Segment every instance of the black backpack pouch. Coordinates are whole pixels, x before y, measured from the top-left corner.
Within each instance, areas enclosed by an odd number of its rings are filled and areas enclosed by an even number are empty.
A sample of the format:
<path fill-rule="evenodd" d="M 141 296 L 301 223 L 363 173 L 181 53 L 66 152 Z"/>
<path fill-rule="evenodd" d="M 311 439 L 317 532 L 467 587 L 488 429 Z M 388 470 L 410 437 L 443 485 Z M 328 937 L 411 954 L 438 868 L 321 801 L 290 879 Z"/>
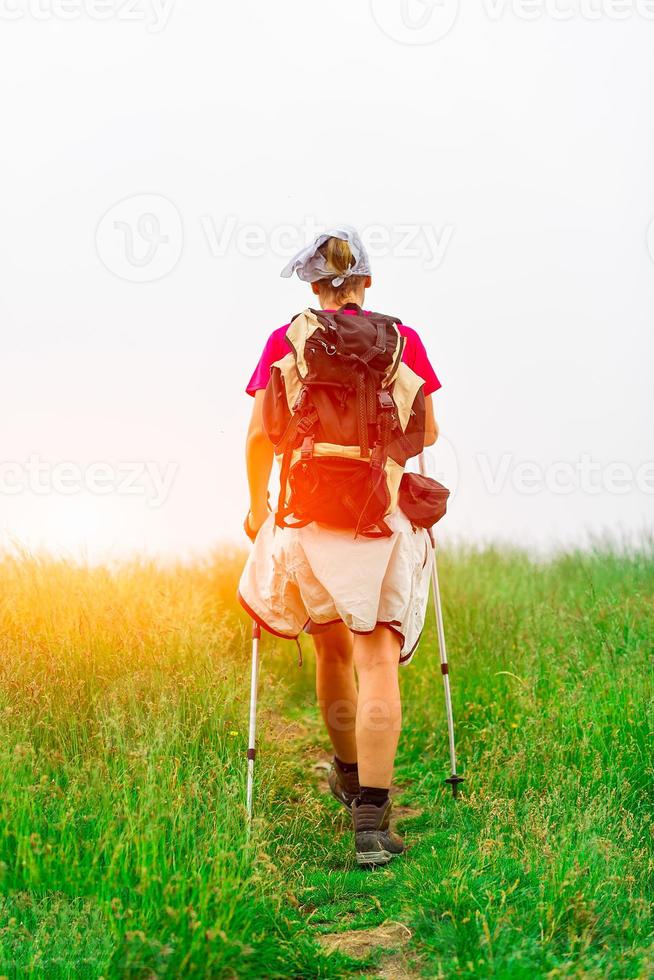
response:
<path fill-rule="evenodd" d="M 291 467 L 289 475 L 290 496 L 290 508 L 295 518 L 303 521 L 316 522 L 331 527 L 345 529 L 359 528 L 362 536 L 378 536 L 378 532 L 369 532 L 370 528 L 381 523 L 391 501 L 386 480 L 377 478 L 367 461 L 355 459 L 336 459 L 328 457 L 313 457 L 299 460 Z"/>
<path fill-rule="evenodd" d="M 430 528 L 435 524 L 445 515 L 450 491 L 434 479 L 415 473 L 404 473 L 400 481 L 398 502 L 400 508 L 415 527 Z"/>

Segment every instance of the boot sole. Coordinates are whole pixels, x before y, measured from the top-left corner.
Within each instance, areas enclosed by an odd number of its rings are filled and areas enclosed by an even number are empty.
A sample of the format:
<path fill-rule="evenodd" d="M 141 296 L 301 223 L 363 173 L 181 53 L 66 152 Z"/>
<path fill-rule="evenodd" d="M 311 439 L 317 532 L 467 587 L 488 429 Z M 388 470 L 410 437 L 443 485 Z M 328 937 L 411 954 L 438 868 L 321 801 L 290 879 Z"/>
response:
<path fill-rule="evenodd" d="M 392 859 L 398 855 L 392 852 L 383 849 L 381 850 L 356 852 L 356 860 L 359 865 L 368 867 L 381 866 L 388 864 Z"/>

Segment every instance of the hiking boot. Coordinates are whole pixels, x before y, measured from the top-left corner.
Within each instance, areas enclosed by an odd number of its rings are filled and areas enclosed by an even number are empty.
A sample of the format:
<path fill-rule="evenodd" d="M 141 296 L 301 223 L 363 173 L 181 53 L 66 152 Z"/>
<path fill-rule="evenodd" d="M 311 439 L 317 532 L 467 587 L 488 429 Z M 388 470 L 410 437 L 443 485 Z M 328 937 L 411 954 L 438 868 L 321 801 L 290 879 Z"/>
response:
<path fill-rule="evenodd" d="M 358 796 L 360 789 L 358 776 L 358 772 L 346 773 L 341 770 L 335 761 L 333 762 L 327 776 L 330 789 L 333 796 L 350 811 L 353 802 Z"/>
<path fill-rule="evenodd" d="M 387 864 L 395 856 L 403 852 L 405 848 L 404 841 L 389 828 L 392 804 L 389 799 L 386 804 L 378 807 L 373 804 L 363 804 L 355 801 L 352 806 L 352 810 L 355 838 L 356 860 L 359 865 L 371 867 Z"/>

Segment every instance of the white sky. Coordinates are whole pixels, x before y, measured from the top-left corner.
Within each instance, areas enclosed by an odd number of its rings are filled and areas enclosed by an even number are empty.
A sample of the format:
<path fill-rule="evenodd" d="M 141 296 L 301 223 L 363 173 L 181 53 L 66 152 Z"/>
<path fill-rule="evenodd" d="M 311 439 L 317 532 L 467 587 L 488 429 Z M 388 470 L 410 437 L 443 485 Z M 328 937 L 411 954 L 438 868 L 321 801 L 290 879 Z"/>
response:
<path fill-rule="evenodd" d="M 222 539 L 240 540 L 246 501 L 242 446 L 251 402 L 242 392 L 269 332 L 311 302 L 307 285 L 278 278 L 289 253 L 317 227 L 345 221 L 377 236 L 369 307 L 397 315 L 420 331 L 444 388 L 434 397 L 443 435 L 433 464 L 455 490 L 442 540 L 507 540 L 548 547 L 585 539 L 588 532 L 634 534 L 651 525 L 654 512 L 652 329 L 654 290 L 654 145 L 654 2 L 622 0 L 521 0 L 471 0 L 461 11 L 453 1 L 394 0 L 217 4 L 126 0 L 0 0 L 1 131 L 0 306 L 2 381 L 0 388 L 0 541 L 95 558 L 145 551 L 168 556 L 206 552 Z M 141 473 L 144 461 L 171 486 L 161 490 Z M 127 463 L 142 474 L 129 494 Z"/>

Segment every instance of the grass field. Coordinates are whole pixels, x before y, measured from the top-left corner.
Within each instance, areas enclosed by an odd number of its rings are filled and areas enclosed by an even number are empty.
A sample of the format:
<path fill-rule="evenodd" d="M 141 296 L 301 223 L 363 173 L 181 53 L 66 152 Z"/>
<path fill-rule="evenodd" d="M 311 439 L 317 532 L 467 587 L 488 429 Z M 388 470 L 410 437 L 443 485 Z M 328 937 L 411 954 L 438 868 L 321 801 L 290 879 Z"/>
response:
<path fill-rule="evenodd" d="M 313 703 L 313 658 L 306 638 L 304 668 L 298 670 L 294 646 L 264 637 L 255 827 L 251 850 L 245 847 L 243 808 L 249 672 L 249 627 L 232 598 L 242 555 L 220 555 L 205 565 L 164 570 L 145 565 L 90 569 L 23 558 L 0 561 L 0 977 L 350 977 L 653 977 L 653 738 L 654 556 L 649 548 L 620 557 L 606 549 L 535 564 L 519 552 L 460 553 L 443 556 L 440 567 L 464 791 L 455 803 L 441 781 L 447 773 L 447 746 L 441 683 L 431 619 L 413 664 L 401 672 L 406 715 L 396 775 L 409 854 L 387 868 L 365 873 L 355 867 L 346 812 L 321 793 L 318 764 L 327 750 Z"/>

